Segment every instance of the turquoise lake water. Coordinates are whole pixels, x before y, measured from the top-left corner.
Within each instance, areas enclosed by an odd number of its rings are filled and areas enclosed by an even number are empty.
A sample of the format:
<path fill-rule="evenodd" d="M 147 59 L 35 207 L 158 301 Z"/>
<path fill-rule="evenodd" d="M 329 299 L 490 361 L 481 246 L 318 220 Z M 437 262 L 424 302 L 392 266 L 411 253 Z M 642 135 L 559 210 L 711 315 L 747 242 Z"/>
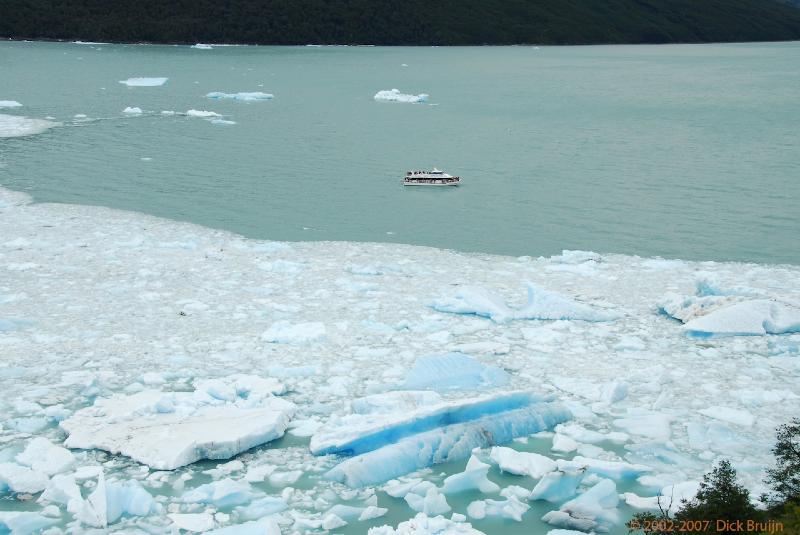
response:
<path fill-rule="evenodd" d="M 549 255 L 567 248 L 694 259 L 800 263 L 798 200 L 800 196 L 800 43 L 654 46 L 402 48 L 375 47 L 221 47 L 203 51 L 187 47 L 4 42 L 0 44 L 0 100 L 17 100 L 24 105 L 0 113 L 57 119 L 64 125 L 35 136 L 0 139 L 0 185 L 31 193 L 35 200 L 102 205 L 139 211 L 231 230 L 250 237 L 283 240 L 342 240 L 398 242 L 513 255 Z M 435 166 L 464 178 L 459 189 L 403 188 L 400 179 L 407 169 Z M 262 91 L 275 94 L 274 100 L 261 102 L 216 101 L 204 97 L 210 91 Z M 372 100 L 378 90 L 431 94 L 428 104 L 385 103 Z M 237 124 L 215 124 L 199 118 L 160 115 L 160 111 L 214 110 Z M 135 76 L 169 77 L 162 87 L 129 87 L 117 82 Z M 143 108 L 140 117 L 121 114 L 127 106 Z"/>

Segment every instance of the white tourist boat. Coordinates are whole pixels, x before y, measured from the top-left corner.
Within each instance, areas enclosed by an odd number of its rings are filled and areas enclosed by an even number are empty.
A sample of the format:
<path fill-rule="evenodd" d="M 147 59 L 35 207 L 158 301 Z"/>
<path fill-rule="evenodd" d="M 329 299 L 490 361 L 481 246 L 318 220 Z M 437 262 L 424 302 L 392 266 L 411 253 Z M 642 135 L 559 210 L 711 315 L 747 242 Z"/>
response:
<path fill-rule="evenodd" d="M 460 182 L 460 177 L 448 174 L 434 167 L 432 171 L 420 170 L 407 172 L 404 178 L 404 186 L 458 186 Z"/>

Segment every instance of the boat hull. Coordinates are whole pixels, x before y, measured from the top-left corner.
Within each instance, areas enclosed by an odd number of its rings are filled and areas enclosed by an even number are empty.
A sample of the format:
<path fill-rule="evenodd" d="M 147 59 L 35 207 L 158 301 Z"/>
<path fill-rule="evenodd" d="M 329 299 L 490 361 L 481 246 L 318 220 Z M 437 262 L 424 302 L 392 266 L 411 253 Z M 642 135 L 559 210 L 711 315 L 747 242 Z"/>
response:
<path fill-rule="evenodd" d="M 460 180 L 450 181 L 447 182 L 443 181 L 439 182 L 434 180 L 429 182 L 421 181 L 412 181 L 404 180 L 403 185 L 406 186 L 415 186 L 438 187 L 451 187 L 460 185 Z"/>

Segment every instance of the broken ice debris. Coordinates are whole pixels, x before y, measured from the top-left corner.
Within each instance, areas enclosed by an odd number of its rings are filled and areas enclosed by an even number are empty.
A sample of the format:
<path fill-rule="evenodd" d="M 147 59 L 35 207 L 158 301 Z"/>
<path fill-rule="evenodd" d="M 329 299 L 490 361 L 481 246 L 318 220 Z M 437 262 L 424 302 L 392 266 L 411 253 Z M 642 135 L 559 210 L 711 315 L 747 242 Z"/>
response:
<path fill-rule="evenodd" d="M 275 380 L 245 375 L 234 375 L 222 380 L 209 380 L 197 382 L 195 392 L 170 392 L 147 390 L 131 395 L 116 395 L 96 400 L 94 405 L 80 410 L 59 424 L 70 435 L 65 442 L 66 447 L 86 449 L 96 448 L 128 456 L 153 468 L 170 470 L 204 459 L 227 459 L 241 452 L 283 436 L 295 409 L 295 405 L 272 394 L 283 391 L 283 386 Z"/>
<path fill-rule="evenodd" d="M 415 409 L 400 408 L 390 412 L 352 414 L 332 417 L 312 438 L 310 446 L 312 453 L 319 455 L 335 453 L 355 456 L 344 461 L 329 471 L 327 477 L 354 487 L 376 484 L 434 464 L 468 458 L 475 447 L 487 447 L 508 442 L 515 438 L 548 429 L 571 418 L 571 413 L 561 404 L 528 392 L 511 392 L 491 396 L 426 405 Z"/>

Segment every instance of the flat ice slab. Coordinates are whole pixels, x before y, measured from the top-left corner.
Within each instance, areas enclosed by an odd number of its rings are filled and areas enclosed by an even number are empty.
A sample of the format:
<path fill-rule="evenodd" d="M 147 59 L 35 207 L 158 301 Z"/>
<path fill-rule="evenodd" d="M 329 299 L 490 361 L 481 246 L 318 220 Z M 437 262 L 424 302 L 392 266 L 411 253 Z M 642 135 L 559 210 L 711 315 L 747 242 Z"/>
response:
<path fill-rule="evenodd" d="M 235 93 L 211 92 L 206 95 L 207 98 L 216 99 L 225 99 L 241 101 L 257 101 L 270 100 L 274 98 L 273 94 L 261 92 L 241 92 Z"/>
<path fill-rule="evenodd" d="M 155 469 L 170 470 L 204 459 L 226 459 L 261 444 L 277 439 L 283 435 L 295 410 L 294 404 L 274 396 L 273 392 L 282 390 L 283 386 L 273 380 L 234 375 L 225 379 L 200 382 L 194 392 L 167 392 L 156 390 L 147 390 L 131 395 L 120 395 L 98 399 L 93 406 L 78 411 L 59 425 L 70 435 L 65 442 L 66 447 L 86 449 L 96 448 L 128 456 Z"/>
<path fill-rule="evenodd" d="M 164 77 L 133 77 L 126 80 L 119 81 L 119 83 L 126 85 L 130 87 L 151 87 L 162 86 L 167 82 L 168 78 Z"/>
<path fill-rule="evenodd" d="M 418 513 L 414 518 L 400 523 L 396 529 L 386 525 L 372 528 L 368 531 L 368 535 L 484 535 L 484 533 L 473 528 L 469 523 L 450 520 L 442 516 L 438 516 L 430 517 L 423 513 Z"/>
<path fill-rule="evenodd" d="M 551 428 L 571 418 L 570 412 L 560 404 L 527 392 L 512 392 L 464 400 L 438 403 L 411 410 L 366 414 L 356 413 L 341 417 L 333 417 L 312 437 L 310 447 L 313 454 L 320 455 L 333 453 L 356 456 L 342 462 L 328 472 L 327 477 L 354 487 L 376 484 L 434 464 L 468 458 L 474 448 L 509 442 L 515 438 Z"/>
<path fill-rule="evenodd" d="M 740 302 L 715 310 L 703 316 L 693 319 L 685 324 L 684 329 L 694 336 L 728 335 L 751 335 L 782 334 L 800 332 L 800 308 L 770 300 L 761 299 Z"/>
<path fill-rule="evenodd" d="M 399 102 L 406 103 L 413 103 L 428 102 L 429 94 L 422 93 L 417 95 L 401 93 L 398 89 L 392 89 L 390 90 L 384 90 L 378 91 L 374 96 L 375 101 Z"/>
<path fill-rule="evenodd" d="M 507 305 L 503 298 L 484 288 L 467 286 L 459 289 L 453 296 L 434 301 L 430 306 L 437 311 L 486 317 L 498 323 L 514 319 L 539 320 L 580 320 L 598 322 L 611 321 L 620 317 L 617 313 L 596 308 L 573 299 L 528 283 L 528 301 L 522 308 L 513 308 Z"/>

